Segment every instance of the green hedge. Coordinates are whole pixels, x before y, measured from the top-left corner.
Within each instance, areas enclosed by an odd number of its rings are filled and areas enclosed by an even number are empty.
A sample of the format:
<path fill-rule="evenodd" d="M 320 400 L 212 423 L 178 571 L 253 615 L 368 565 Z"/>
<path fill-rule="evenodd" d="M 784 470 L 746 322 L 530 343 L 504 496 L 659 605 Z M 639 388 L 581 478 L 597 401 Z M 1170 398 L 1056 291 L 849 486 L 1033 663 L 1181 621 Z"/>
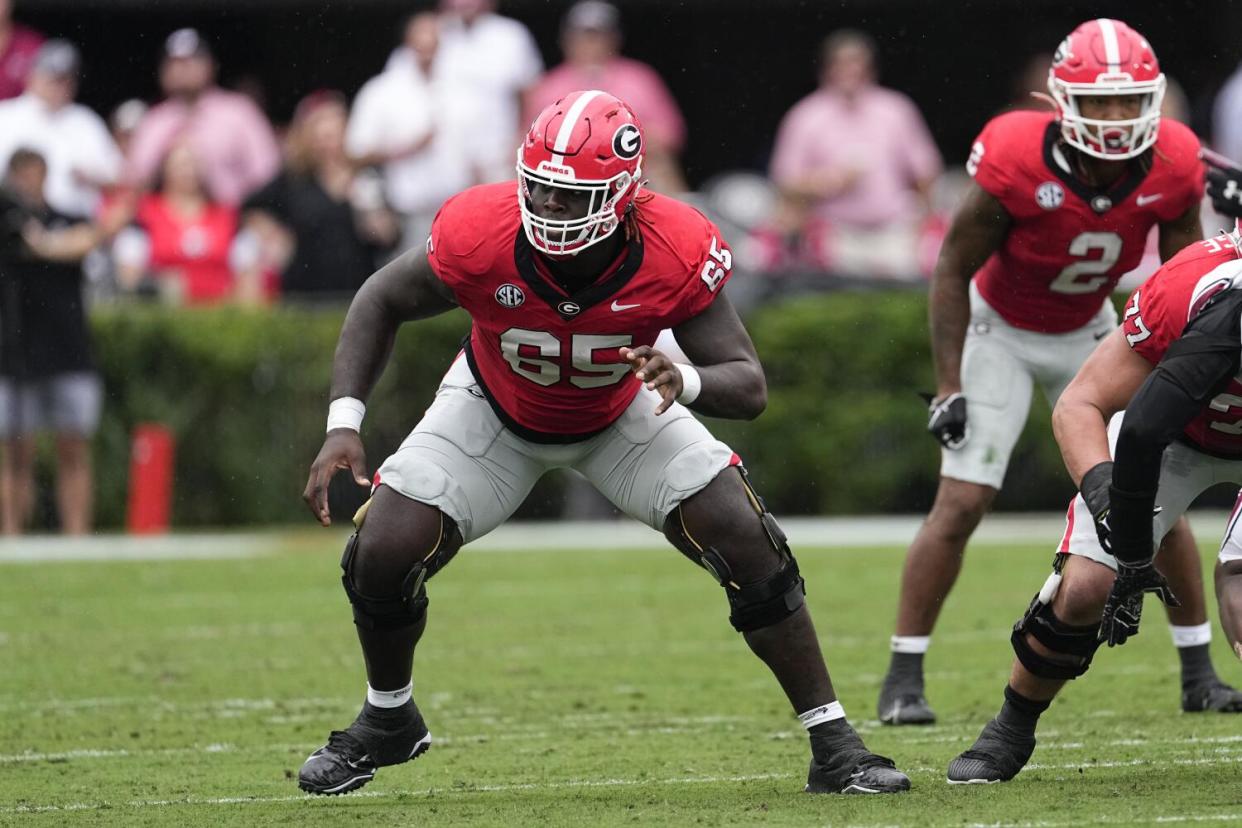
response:
<path fill-rule="evenodd" d="M 92 315 L 96 349 L 106 388 L 104 419 L 96 445 L 98 522 L 105 527 L 124 523 L 130 433 L 135 423 L 151 420 L 167 423 L 177 435 L 174 523 L 178 526 L 233 526 L 309 520 L 299 499 L 308 466 L 322 440 L 331 359 L 344 309 L 172 310 L 155 307 L 100 308 Z M 753 423 L 710 421 L 715 431 L 743 456 L 772 507 L 782 513 L 868 513 L 924 510 L 930 503 L 937 475 L 937 448 L 924 432 L 925 411 L 915 392 L 932 387 L 924 295 L 911 292 L 829 293 L 764 308 L 749 323 L 769 378 L 769 410 Z M 468 327 L 466 316 L 456 313 L 403 327 L 391 363 L 371 402 L 364 432 L 372 469 L 398 444 L 420 416 Z M 1070 490 L 1048 432 L 1046 406 L 1038 405 L 1018 450 L 1001 507 L 1061 509 Z M 561 480 L 553 478 L 536 489 L 522 515 L 554 515 L 558 510 Z M 334 511 L 345 515 L 360 496 L 339 479 L 333 491 Z"/>

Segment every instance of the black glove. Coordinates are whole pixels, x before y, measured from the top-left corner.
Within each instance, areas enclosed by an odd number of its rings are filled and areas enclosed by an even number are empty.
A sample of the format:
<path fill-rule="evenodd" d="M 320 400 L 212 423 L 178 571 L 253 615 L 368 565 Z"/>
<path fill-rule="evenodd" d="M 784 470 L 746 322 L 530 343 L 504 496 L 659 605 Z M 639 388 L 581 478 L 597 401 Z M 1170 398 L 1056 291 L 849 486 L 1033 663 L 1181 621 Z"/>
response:
<path fill-rule="evenodd" d="M 1242 217 L 1242 170 L 1225 157 L 1204 149 L 1199 155 L 1208 164 L 1207 179 L 1207 193 L 1211 200 L 1214 208 L 1219 213 L 1237 219 Z"/>
<path fill-rule="evenodd" d="M 1098 540 L 1104 552 L 1112 554 L 1111 534 L 1108 521 L 1111 513 L 1109 492 L 1112 480 L 1113 461 L 1104 461 L 1089 469 L 1081 480 L 1080 491 L 1093 518 Z"/>
<path fill-rule="evenodd" d="M 961 448 L 967 441 L 969 437 L 967 422 L 966 399 L 959 391 L 938 400 L 926 393 L 919 394 L 928 404 L 929 416 L 927 430 L 943 447 L 953 450 Z"/>
<path fill-rule="evenodd" d="M 1153 591 L 1168 607 L 1180 606 L 1180 602 L 1173 593 L 1166 580 L 1151 561 L 1137 567 L 1119 562 L 1117 576 L 1104 606 L 1098 640 L 1107 642 L 1110 647 L 1121 645 L 1130 637 L 1138 634 L 1142 611 L 1144 594 Z"/>

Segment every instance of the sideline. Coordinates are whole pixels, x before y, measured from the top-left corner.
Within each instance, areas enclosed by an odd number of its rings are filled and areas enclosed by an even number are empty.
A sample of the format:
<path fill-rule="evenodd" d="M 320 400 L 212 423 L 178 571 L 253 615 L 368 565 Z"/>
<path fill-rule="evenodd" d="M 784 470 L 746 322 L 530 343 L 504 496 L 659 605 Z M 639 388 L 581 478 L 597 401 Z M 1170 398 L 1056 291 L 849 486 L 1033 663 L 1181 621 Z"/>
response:
<path fill-rule="evenodd" d="M 161 536 L 137 537 L 115 534 L 103 534 L 79 538 L 36 536 L 0 540 L 0 563 L 40 563 L 93 561 L 182 560 L 224 560 L 271 555 L 283 547 L 333 545 L 344 538 L 345 529 L 328 531 L 284 528 L 254 532 L 178 533 Z M 661 534 L 631 519 L 610 521 L 512 522 L 470 545 L 471 551 L 581 550 L 591 547 L 617 549 L 658 549 L 668 544 Z M 803 517 L 782 518 L 780 522 L 794 547 L 847 548 L 903 547 L 913 539 L 923 519 L 919 515 L 827 518 Z M 1061 513 L 1023 513 L 990 515 L 975 534 L 971 543 L 1004 546 L 1046 544 L 1051 552 L 1063 532 L 1065 520 Z M 1204 550 L 1215 548 L 1228 515 L 1219 510 L 1196 510 L 1188 515 Z"/>

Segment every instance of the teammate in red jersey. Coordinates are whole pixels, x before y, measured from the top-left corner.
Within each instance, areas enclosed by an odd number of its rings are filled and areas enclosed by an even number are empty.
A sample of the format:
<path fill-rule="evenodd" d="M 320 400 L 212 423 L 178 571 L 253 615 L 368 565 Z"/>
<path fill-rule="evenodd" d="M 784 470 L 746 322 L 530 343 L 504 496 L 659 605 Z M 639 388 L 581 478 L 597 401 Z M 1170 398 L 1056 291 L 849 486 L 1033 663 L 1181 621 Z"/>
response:
<path fill-rule="evenodd" d="M 767 386 L 751 342 L 722 290 L 732 267 L 732 254 L 711 221 L 681 202 L 641 191 L 643 132 L 629 106 L 603 91 L 573 92 L 541 112 L 518 152 L 518 183 L 472 188 L 445 203 L 433 225 L 426 251 L 410 251 L 368 279 L 350 307 L 336 352 L 326 440 L 311 469 L 304 497 L 317 518 L 327 526 L 326 484 L 337 469 L 348 469 L 360 485 L 369 482 L 358 430 L 366 396 L 379 376 L 399 324 L 461 306 L 473 319 L 469 343 L 445 376 L 431 407 L 399 449 L 380 466 L 372 497 L 358 514 L 341 563 L 368 674 L 367 700 L 356 720 L 308 758 L 298 777 L 303 790 L 326 795 L 354 790 L 370 780 L 378 767 L 406 762 L 429 748 L 431 737 L 412 699 L 411 660 L 427 619 L 426 583 L 464 544 L 485 534 L 510 516 L 546 469 L 575 468 L 621 510 L 657 529 L 726 590 L 732 624 L 775 675 L 810 736 L 812 755 L 806 791 L 881 794 L 909 789 L 909 781 L 889 760 L 869 752 L 846 720 L 833 690 L 804 597 L 803 580 L 778 524 L 749 484 L 737 457 L 689 412 L 748 420 L 763 411 Z M 670 327 L 695 366 L 676 364 L 652 346 L 660 329 Z"/>
<path fill-rule="evenodd" d="M 1150 228 L 1158 226 L 1163 260 L 1200 238 L 1199 205 L 1203 190 L 1197 138 L 1183 125 L 1159 119 L 1165 81 L 1148 42 L 1123 22 L 1099 18 L 1080 25 L 1060 46 L 1050 69 L 1049 87 L 1057 112 L 1012 112 L 989 121 L 973 146 L 967 168 L 974 179 L 953 222 L 932 278 L 930 316 L 938 389 L 930 408 L 929 431 L 943 444 L 941 478 L 934 506 L 907 552 L 890 666 L 877 703 L 880 720 L 892 724 L 931 723 L 935 718 L 924 694 L 923 660 L 935 622 L 959 572 L 967 542 L 1001 487 L 1012 450 L 1023 428 L 1036 382 L 1053 403 L 1101 338 L 1117 325 L 1109 296 L 1120 277 L 1139 263 Z M 1242 711 L 1242 695 L 1219 681 L 1207 652 L 1210 638 L 1197 550 L 1184 521 L 1169 537 L 1166 568 L 1184 605 L 1169 615 L 1182 666 L 1182 709 Z"/>
<path fill-rule="evenodd" d="M 1105 339 L 1063 393 L 1053 413 L 1054 429 L 1068 470 L 1082 492 L 1072 503 L 1054 570 L 1011 635 L 1016 655 L 1001 712 L 987 725 L 974 745 L 949 764 L 950 783 L 1008 781 L 1023 767 L 1034 749 L 1037 720 L 1065 682 L 1086 672 L 1099 643 L 1120 644 L 1138 632 L 1144 594 L 1153 591 L 1167 603 L 1177 601 L 1153 559 L 1156 546 L 1199 493 L 1220 482 L 1242 483 L 1242 382 L 1238 379 L 1242 333 L 1242 266 L 1236 233 L 1198 242 L 1180 253 L 1133 293 L 1125 309 L 1123 326 Z M 1224 630 L 1236 653 L 1242 636 L 1242 528 L 1238 527 L 1242 497 L 1227 526 L 1217 565 L 1217 588 Z"/>

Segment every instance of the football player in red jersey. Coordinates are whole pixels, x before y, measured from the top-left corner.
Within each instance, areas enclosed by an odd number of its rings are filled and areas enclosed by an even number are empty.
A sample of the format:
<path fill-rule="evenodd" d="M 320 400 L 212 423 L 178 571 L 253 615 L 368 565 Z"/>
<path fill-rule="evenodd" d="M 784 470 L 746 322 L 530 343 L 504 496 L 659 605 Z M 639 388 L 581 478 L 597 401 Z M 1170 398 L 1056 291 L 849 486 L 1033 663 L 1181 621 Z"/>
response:
<path fill-rule="evenodd" d="M 380 375 L 399 324 L 461 306 L 473 320 L 469 342 L 446 374 L 430 408 L 399 449 L 380 466 L 372 497 L 358 514 L 341 563 L 368 674 L 367 700 L 355 721 L 306 759 L 298 784 L 312 794 L 344 793 L 366 784 L 378 768 L 411 760 L 429 748 L 431 736 L 412 699 L 411 660 L 427 619 L 426 582 L 468 542 L 489 532 L 509 516 L 547 469 L 573 467 L 623 511 L 658 530 L 725 589 L 732 624 L 775 675 L 810 736 L 812 755 L 807 792 L 883 793 L 907 790 L 910 782 L 889 760 L 871 753 L 847 722 L 833 689 L 804 598 L 803 580 L 782 531 L 748 482 L 737 457 L 689 412 L 749 420 L 766 406 L 765 378 L 750 339 L 722 291 L 733 255 L 710 220 L 683 203 L 641 190 L 643 134 L 629 106 L 603 91 L 583 91 L 566 96 L 540 113 L 518 151 L 518 182 L 473 187 L 447 201 L 436 218 L 425 250 L 412 250 L 371 276 L 350 306 L 335 357 L 327 437 L 312 466 L 304 497 L 316 517 L 327 526 L 326 484 L 337 469 L 348 469 L 361 486 L 369 483 L 358 429 L 368 393 Z M 652 346 L 663 328 L 671 328 L 694 365 L 676 364 Z"/>
<path fill-rule="evenodd" d="M 1055 112 L 1010 112 L 990 120 L 975 142 L 966 168 L 973 178 L 943 246 L 932 280 L 929 316 L 938 387 L 930 408 L 929 430 L 943 445 L 940 485 L 931 511 L 907 552 L 890 665 L 878 702 L 879 719 L 890 724 L 931 723 L 935 718 L 924 694 L 923 660 L 936 619 L 959 573 L 966 544 L 1001 487 L 1011 452 L 1024 426 L 1036 382 L 1053 403 L 1101 338 L 1117 325 L 1110 295 L 1121 276 L 1138 265 L 1151 227 L 1158 226 L 1162 260 L 1202 237 L 1198 212 L 1203 179 L 1196 137 L 1182 124 L 1159 119 L 1165 81 L 1149 43 L 1123 22 L 1101 18 L 1081 24 L 1057 49 L 1048 77 Z M 1207 620 L 1198 553 L 1184 521 L 1169 536 L 1161 561 L 1184 605 L 1169 612 L 1172 631 L 1182 663 L 1182 710 L 1242 710 L 1242 696 L 1217 678 L 1207 650 L 1212 628 Z"/>
<path fill-rule="evenodd" d="M 1167 603 L 1177 600 L 1152 558 L 1157 545 L 1199 493 L 1218 483 L 1242 484 L 1242 383 L 1239 379 L 1242 333 L 1242 263 L 1237 232 L 1196 243 L 1177 255 L 1133 293 L 1125 309 L 1123 325 L 1104 340 L 1063 393 L 1053 412 L 1054 430 L 1068 470 L 1081 489 L 1071 506 L 1054 570 L 1012 633 L 1016 657 L 1000 714 L 987 724 L 975 744 L 949 764 L 950 783 L 1008 781 L 1023 767 L 1034 749 L 1036 721 L 1066 681 L 1086 673 L 1099 643 L 1120 644 L 1138 632 L 1144 594 L 1152 591 Z M 1242 632 L 1242 496 L 1228 522 L 1216 569 L 1217 590 L 1225 633 L 1238 654 Z"/>

